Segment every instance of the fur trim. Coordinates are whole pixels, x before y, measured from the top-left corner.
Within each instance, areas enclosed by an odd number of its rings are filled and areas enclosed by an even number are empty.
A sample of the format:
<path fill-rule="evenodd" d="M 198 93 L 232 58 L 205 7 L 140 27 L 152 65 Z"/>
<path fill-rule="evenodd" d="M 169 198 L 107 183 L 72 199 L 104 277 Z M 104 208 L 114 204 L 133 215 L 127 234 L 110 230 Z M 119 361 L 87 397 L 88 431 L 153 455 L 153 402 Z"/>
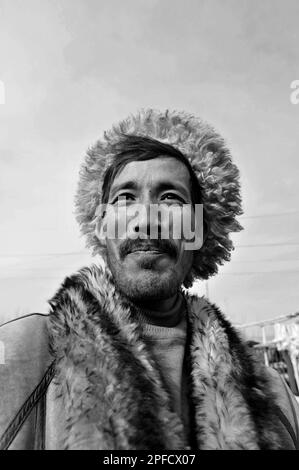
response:
<path fill-rule="evenodd" d="M 187 449 L 181 420 L 171 408 L 171 402 L 155 362 L 141 339 L 138 323 L 134 319 L 134 309 L 116 291 L 109 272 L 94 266 L 80 270 L 77 274 L 66 279 L 54 298 L 50 301 L 51 309 L 49 324 L 51 351 L 56 361 L 56 380 L 64 404 L 66 419 L 63 442 L 66 449 L 132 450 Z M 275 418 L 277 407 L 268 385 L 236 333 L 217 309 L 205 299 L 186 296 L 188 315 L 187 362 L 192 379 L 190 405 L 194 410 L 194 425 L 191 433 L 195 440 L 194 447 L 200 449 L 278 449 L 282 445 Z"/>
<path fill-rule="evenodd" d="M 200 449 L 246 449 L 250 450 L 261 449 L 277 449 L 283 445 L 279 433 L 277 422 L 278 409 L 276 403 L 276 397 L 273 393 L 263 370 L 250 354 L 235 330 L 227 321 L 216 306 L 209 303 L 206 299 L 193 297 L 189 311 L 189 318 L 192 324 L 193 338 L 190 349 L 190 359 L 193 365 L 192 376 L 194 385 L 193 398 L 196 405 L 196 423 L 198 423 L 197 435 L 199 436 L 198 443 Z M 199 335 L 196 340 L 195 334 Z"/>
<path fill-rule="evenodd" d="M 195 254 L 192 272 L 192 277 L 205 279 L 218 272 L 218 266 L 229 260 L 233 245 L 228 233 L 240 231 L 242 228 L 235 218 L 242 213 L 241 204 L 239 178 L 239 172 L 236 165 L 232 163 L 231 156 L 222 138 L 214 130 L 211 126 L 189 114 L 182 112 L 161 112 L 149 109 L 141 112 L 122 121 L 104 134 L 103 140 L 98 140 L 94 146 L 89 149 L 80 173 L 80 178 L 76 198 L 76 216 L 81 228 L 82 233 L 86 235 L 87 245 L 93 249 L 93 254 L 101 254 L 105 256 L 105 248 L 101 246 L 95 234 L 96 211 L 101 201 L 101 190 L 104 173 L 116 156 L 116 147 L 123 134 L 146 136 L 171 145 L 179 150 L 188 158 L 201 186 L 205 216 L 208 220 L 210 228 L 209 234 L 202 248 Z"/>

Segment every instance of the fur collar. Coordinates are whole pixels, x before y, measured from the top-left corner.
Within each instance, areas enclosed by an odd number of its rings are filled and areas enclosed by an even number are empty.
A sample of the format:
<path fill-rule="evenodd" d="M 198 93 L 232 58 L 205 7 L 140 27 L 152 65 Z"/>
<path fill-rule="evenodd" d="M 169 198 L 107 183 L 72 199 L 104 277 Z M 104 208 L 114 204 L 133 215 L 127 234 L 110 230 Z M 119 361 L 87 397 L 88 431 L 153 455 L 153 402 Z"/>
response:
<path fill-rule="evenodd" d="M 51 310 L 49 325 L 51 351 L 56 361 L 56 381 L 63 399 L 66 416 L 65 430 L 63 440 L 65 449 L 132 450 L 189 449 L 184 440 L 183 426 L 181 421 L 171 408 L 170 400 L 157 367 L 140 337 L 139 325 L 134 319 L 134 308 L 123 299 L 115 289 L 110 273 L 94 265 L 66 279 L 60 289 L 50 302 Z M 275 400 L 265 377 L 258 370 L 257 366 L 235 331 L 224 318 L 218 309 L 204 298 L 186 296 L 188 313 L 187 360 L 190 376 L 193 448 L 202 449 L 277 449 L 282 446 L 277 425 Z"/>

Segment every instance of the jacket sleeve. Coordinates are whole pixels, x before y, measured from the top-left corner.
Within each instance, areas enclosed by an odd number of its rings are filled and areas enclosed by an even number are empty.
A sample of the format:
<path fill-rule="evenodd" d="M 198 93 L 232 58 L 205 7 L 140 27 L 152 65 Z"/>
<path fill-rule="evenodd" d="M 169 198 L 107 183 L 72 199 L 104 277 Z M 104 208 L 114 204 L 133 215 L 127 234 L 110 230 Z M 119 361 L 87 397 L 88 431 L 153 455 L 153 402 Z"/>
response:
<path fill-rule="evenodd" d="M 26 413 L 19 413 L 27 399 L 34 394 L 35 389 L 42 380 L 48 367 L 51 363 L 51 358 L 48 349 L 48 345 L 46 321 L 47 315 L 36 314 L 32 314 L 12 321 L 0 326 L 0 349 L 1 353 L 0 362 L 0 449 L 4 449 L 8 448 L 12 441 L 17 436 L 17 432 L 22 426 L 26 428 L 29 426 L 29 420 L 34 421 L 34 417 L 31 412 L 31 418 L 24 424 Z M 26 409 L 30 411 L 30 399 Z M 29 436 L 29 428 L 26 436 Z"/>

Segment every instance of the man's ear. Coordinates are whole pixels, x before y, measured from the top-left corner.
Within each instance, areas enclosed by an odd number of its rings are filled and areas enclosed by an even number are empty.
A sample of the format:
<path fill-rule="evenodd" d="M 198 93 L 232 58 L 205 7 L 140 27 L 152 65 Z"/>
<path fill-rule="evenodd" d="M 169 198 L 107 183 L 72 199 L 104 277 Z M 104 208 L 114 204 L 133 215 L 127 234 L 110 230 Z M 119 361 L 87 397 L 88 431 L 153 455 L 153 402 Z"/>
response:
<path fill-rule="evenodd" d="M 96 218 L 95 227 L 95 234 L 98 240 L 101 247 L 106 247 L 106 234 L 107 230 L 106 219 L 106 212 L 104 212 L 99 214 Z"/>

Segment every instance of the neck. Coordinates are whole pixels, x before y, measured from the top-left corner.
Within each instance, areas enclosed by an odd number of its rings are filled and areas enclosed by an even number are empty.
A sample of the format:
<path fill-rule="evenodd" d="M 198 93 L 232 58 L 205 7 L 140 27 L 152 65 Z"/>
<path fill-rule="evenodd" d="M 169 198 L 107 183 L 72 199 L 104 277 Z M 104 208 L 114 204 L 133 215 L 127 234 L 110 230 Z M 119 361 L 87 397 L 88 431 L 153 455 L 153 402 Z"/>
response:
<path fill-rule="evenodd" d="M 171 327 L 177 325 L 181 318 L 181 296 L 177 293 L 172 297 L 167 299 L 142 302 L 134 303 L 142 312 L 144 316 L 148 321 L 150 323 L 159 326 Z"/>
<path fill-rule="evenodd" d="M 161 299 L 146 301 L 139 301 L 135 303 L 139 308 L 156 312 L 159 314 L 164 313 L 162 312 L 166 313 L 173 308 L 176 302 L 178 297 L 178 293 L 175 294 L 175 295 L 169 298 L 165 299 Z"/>

